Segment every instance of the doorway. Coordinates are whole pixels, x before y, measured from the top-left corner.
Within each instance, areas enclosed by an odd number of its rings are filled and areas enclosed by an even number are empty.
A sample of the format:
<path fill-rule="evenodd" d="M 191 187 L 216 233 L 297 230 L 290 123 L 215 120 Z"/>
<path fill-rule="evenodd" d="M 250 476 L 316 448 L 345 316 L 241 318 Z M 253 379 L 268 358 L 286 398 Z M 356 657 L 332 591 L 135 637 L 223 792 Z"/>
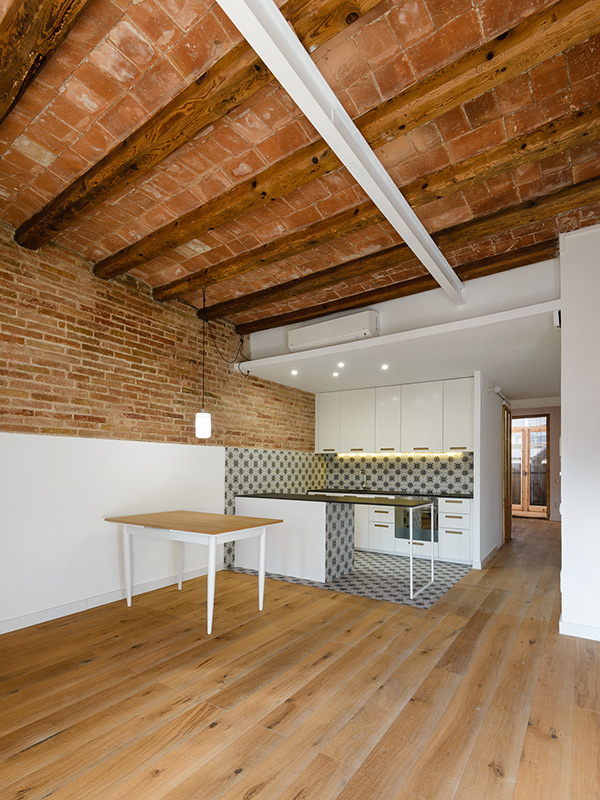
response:
<path fill-rule="evenodd" d="M 549 502 L 549 418 L 547 414 L 534 417 L 513 417 L 511 439 L 512 510 L 514 516 L 548 518 Z"/>

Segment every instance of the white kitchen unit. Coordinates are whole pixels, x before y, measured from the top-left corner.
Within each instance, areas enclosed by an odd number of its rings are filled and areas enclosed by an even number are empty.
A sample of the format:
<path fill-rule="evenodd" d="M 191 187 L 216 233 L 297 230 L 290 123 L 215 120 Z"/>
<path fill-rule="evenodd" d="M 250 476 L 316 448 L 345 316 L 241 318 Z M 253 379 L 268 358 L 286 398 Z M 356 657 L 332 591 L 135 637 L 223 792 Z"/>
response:
<path fill-rule="evenodd" d="M 341 401 L 340 392 L 331 392 L 329 393 L 321 393 L 316 395 L 316 451 L 324 453 L 331 452 L 335 453 L 340 452 L 340 409 Z"/>
<path fill-rule="evenodd" d="M 442 452 L 443 440 L 443 381 L 402 385 L 401 452 Z"/>
<path fill-rule="evenodd" d="M 413 556 L 416 558 L 431 558 L 431 542 L 419 542 L 413 541 Z M 398 538 L 395 541 L 395 553 L 399 555 L 410 556 L 410 543 L 408 539 Z M 438 543 L 434 541 L 434 548 L 433 555 L 436 560 L 438 557 Z"/>
<path fill-rule="evenodd" d="M 438 498 L 438 552 L 441 559 L 458 562 L 472 563 L 471 539 L 471 499 L 447 498 Z"/>
<path fill-rule="evenodd" d="M 237 497 L 236 502 L 236 513 L 244 516 L 284 519 L 283 523 L 273 527 L 272 534 L 267 536 L 266 561 L 266 571 L 274 573 L 322 582 L 326 581 L 326 503 L 254 497 Z M 247 539 L 235 543 L 235 565 L 239 567 L 258 570 L 258 545 L 255 539 Z"/>
<path fill-rule="evenodd" d="M 397 386 L 377 387 L 375 391 L 375 452 L 400 452 L 401 446 L 401 411 L 402 385 Z"/>
<path fill-rule="evenodd" d="M 444 380 L 443 385 L 443 452 L 460 451 L 472 451 L 474 447 L 474 378 L 461 378 L 463 379 Z"/>
<path fill-rule="evenodd" d="M 369 505 L 357 504 L 354 507 L 355 531 L 355 548 L 369 550 Z"/>
<path fill-rule="evenodd" d="M 394 532 L 395 528 L 395 507 L 389 506 L 368 506 L 368 533 L 369 549 L 379 551 L 394 552 L 395 540 Z"/>
<path fill-rule="evenodd" d="M 375 444 L 375 388 L 366 388 L 341 392 L 340 423 L 340 451 L 346 453 L 361 452 L 370 453 L 374 452 Z"/>

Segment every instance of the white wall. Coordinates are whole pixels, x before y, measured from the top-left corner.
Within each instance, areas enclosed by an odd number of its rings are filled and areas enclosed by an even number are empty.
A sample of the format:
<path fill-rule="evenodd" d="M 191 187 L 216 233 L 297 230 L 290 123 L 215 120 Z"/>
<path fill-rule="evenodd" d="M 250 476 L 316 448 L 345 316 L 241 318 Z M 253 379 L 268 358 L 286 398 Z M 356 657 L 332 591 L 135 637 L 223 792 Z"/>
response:
<path fill-rule="evenodd" d="M 474 481 L 473 526 L 474 546 L 473 551 L 474 567 L 481 568 L 488 558 L 502 543 L 502 440 L 503 434 L 502 401 L 498 394 L 488 391 L 488 387 L 493 386 L 494 382 L 481 372 L 475 372 L 475 462 Z"/>
<path fill-rule="evenodd" d="M 560 297 L 559 259 L 553 259 L 466 282 L 464 290 L 465 304 L 456 306 L 452 303 L 442 290 L 438 289 L 369 306 L 379 312 L 380 335 L 408 331 L 528 306 L 555 300 Z M 291 328 L 304 327 L 296 324 L 254 333 L 250 336 L 251 359 L 261 359 L 289 352 L 287 345 L 287 333 Z M 349 312 L 342 312 L 303 323 L 309 325 L 339 316 L 346 316 Z"/>
<path fill-rule="evenodd" d="M 118 526 L 102 521 L 106 516 L 183 509 L 223 513 L 224 483 L 224 448 L 203 446 L 0 433 L 0 633 L 125 597 Z M 134 587 L 139 593 L 176 581 L 175 543 L 134 538 Z M 185 578 L 206 573 L 205 547 L 185 545 Z"/>
<path fill-rule="evenodd" d="M 561 386 L 562 408 L 562 614 L 560 628 L 562 633 L 600 640 L 600 526 L 597 501 L 600 484 L 600 359 L 598 353 L 600 338 L 600 314 L 598 308 L 600 293 L 600 225 L 561 235 L 562 331 L 562 373 Z"/>

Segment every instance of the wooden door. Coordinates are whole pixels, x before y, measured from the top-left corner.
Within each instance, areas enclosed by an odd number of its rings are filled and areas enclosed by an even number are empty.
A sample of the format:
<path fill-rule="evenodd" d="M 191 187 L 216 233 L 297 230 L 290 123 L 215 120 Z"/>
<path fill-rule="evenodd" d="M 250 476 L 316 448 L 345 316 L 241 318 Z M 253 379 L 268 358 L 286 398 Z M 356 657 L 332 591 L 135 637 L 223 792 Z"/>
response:
<path fill-rule="evenodd" d="M 548 431 L 547 420 L 538 418 L 532 419 L 522 419 L 523 425 L 518 418 L 513 422 L 511 455 L 512 467 L 512 507 L 513 513 L 520 516 L 547 517 L 548 505 L 548 483 L 549 475 L 548 452 Z M 544 424 L 531 424 L 537 421 Z"/>
<path fill-rule="evenodd" d="M 512 536 L 512 507 L 511 484 L 511 439 L 512 417 L 510 408 L 506 405 L 503 405 L 503 467 L 502 471 L 503 479 L 503 543 L 508 542 Z"/>

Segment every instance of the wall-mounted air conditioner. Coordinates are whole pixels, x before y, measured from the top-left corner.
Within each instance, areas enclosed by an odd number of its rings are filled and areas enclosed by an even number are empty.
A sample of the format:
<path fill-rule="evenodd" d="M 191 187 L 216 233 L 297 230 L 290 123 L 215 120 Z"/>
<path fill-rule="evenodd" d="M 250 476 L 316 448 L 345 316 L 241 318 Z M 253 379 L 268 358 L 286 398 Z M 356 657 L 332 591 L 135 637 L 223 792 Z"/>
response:
<path fill-rule="evenodd" d="M 323 347 L 379 336 L 379 321 L 378 312 L 373 310 L 367 310 L 358 313 L 295 329 L 288 331 L 288 349 L 293 352 Z"/>

